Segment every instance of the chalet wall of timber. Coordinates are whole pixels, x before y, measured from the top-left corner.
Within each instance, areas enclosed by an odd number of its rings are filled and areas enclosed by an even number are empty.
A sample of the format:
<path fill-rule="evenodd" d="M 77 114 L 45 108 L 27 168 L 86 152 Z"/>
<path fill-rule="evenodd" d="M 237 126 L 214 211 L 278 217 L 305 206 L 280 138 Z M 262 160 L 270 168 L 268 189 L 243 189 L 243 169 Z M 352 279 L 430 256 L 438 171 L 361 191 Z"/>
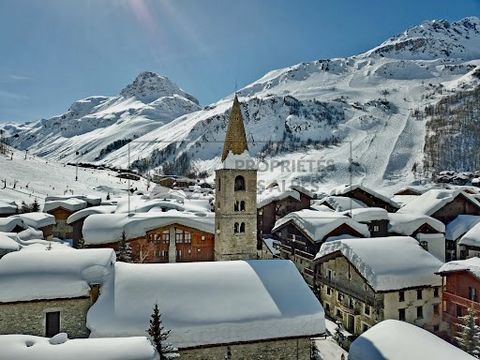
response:
<path fill-rule="evenodd" d="M 214 234 L 205 232 L 178 224 L 174 224 L 148 231 L 144 236 L 128 239 L 132 252 L 133 262 L 140 263 L 162 263 L 208 261 L 214 261 L 214 248 L 215 238 Z M 119 242 L 87 247 L 106 247 L 118 250 Z"/>
<path fill-rule="evenodd" d="M 480 280 L 467 271 L 458 271 L 440 274 L 443 276 L 444 289 L 443 292 L 443 306 L 442 319 L 447 325 L 446 334 L 441 334 L 454 341 L 458 331 L 459 318 L 466 315 L 469 308 L 473 308 L 477 316 L 477 325 L 480 325 Z"/>
<path fill-rule="evenodd" d="M 360 188 L 356 188 L 345 193 L 340 196 L 350 197 L 358 200 L 362 202 L 369 207 L 377 207 L 382 208 L 390 212 L 395 212 L 400 208 L 395 206 L 369 193 Z"/>
<path fill-rule="evenodd" d="M 62 207 L 59 207 L 47 212 L 55 217 L 56 223 L 51 230 L 53 236 L 62 239 L 68 239 L 72 238 L 73 232 L 73 227 L 67 224 L 67 220 L 69 216 L 73 214 L 73 212 L 69 210 Z"/>
<path fill-rule="evenodd" d="M 480 215 L 480 207 L 479 207 L 468 199 L 463 193 L 459 193 L 453 201 L 447 204 L 430 216 L 446 224 L 447 224 L 456 218 L 459 214 L 476 215 Z"/>
<path fill-rule="evenodd" d="M 310 208 L 312 198 L 303 193 L 300 192 L 300 201 L 290 196 L 284 199 L 273 201 L 262 207 L 257 209 L 257 232 L 259 236 L 271 234 L 277 220 L 292 212 Z"/>
<path fill-rule="evenodd" d="M 69 225 L 72 229 L 70 233 L 70 237 L 73 241 L 72 247 L 78 248 L 80 243 L 83 238 L 83 235 L 82 230 L 84 222 L 87 217 L 83 217 L 83 218 L 69 224 Z"/>

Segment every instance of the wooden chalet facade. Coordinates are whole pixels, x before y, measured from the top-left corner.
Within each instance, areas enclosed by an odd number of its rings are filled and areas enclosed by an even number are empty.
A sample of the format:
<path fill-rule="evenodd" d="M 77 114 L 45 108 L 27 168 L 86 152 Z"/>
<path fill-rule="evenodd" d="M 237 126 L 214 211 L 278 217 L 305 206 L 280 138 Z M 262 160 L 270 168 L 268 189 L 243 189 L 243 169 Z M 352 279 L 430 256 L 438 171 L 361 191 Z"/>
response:
<path fill-rule="evenodd" d="M 334 194 L 339 196 L 350 197 L 359 201 L 363 203 L 369 207 L 375 207 L 382 208 L 390 212 L 395 212 L 401 207 L 393 201 L 386 201 L 389 200 L 362 186 L 352 186 L 352 188 L 347 188 L 343 191 L 337 192 L 336 193 L 334 189 Z"/>
<path fill-rule="evenodd" d="M 56 225 L 52 226 L 51 230 L 51 234 L 55 237 L 62 239 L 69 239 L 73 238 L 73 227 L 67 224 L 67 218 L 75 212 L 59 206 L 57 208 L 47 211 L 47 212 L 55 217 Z"/>
<path fill-rule="evenodd" d="M 480 215 L 480 206 L 476 203 L 460 192 L 455 198 L 454 200 L 446 204 L 441 208 L 432 214 L 430 216 L 440 221 L 445 224 L 447 224 L 455 219 L 459 215 L 463 214 L 468 215 Z"/>

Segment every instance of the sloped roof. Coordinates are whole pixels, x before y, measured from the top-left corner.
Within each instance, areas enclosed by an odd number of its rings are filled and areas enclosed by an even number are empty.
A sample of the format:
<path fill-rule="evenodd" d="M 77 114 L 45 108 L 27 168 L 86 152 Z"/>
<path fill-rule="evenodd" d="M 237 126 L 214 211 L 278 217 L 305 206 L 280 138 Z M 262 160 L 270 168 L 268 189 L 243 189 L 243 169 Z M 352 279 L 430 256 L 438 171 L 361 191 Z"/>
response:
<path fill-rule="evenodd" d="M 480 279 L 480 257 L 474 257 L 469 259 L 463 260 L 450 261 L 450 262 L 444 264 L 438 271 L 438 273 L 445 274 L 450 272 L 467 271 L 476 277 Z"/>
<path fill-rule="evenodd" d="M 480 221 L 480 216 L 472 215 L 468 215 L 460 214 L 453 220 L 447 224 L 446 229 L 445 238 L 448 240 L 456 240 L 467 232 L 476 224 Z"/>
<path fill-rule="evenodd" d="M 459 245 L 472 246 L 476 247 L 480 247 L 480 223 L 477 223 L 472 227 L 462 236 L 458 242 Z"/>
<path fill-rule="evenodd" d="M 222 163 L 227 157 L 230 152 L 234 155 L 239 155 L 248 152 L 248 146 L 247 142 L 246 135 L 242 113 L 240 103 L 236 94 L 235 95 L 230 115 L 221 159 Z"/>
<path fill-rule="evenodd" d="M 340 196 L 348 193 L 357 189 L 359 189 L 381 200 L 386 203 L 387 203 L 393 207 L 397 208 L 401 207 L 397 203 L 390 198 L 375 191 L 361 184 L 354 184 L 350 186 L 349 184 L 345 184 L 334 188 L 330 190 L 330 195 L 336 195 Z"/>
<path fill-rule="evenodd" d="M 445 225 L 438 220 L 426 215 L 418 214 L 410 214 L 402 213 L 396 212 L 398 213 L 388 213 L 389 223 L 389 232 L 402 235 L 411 235 L 423 225 L 427 224 L 440 233 L 445 233 Z"/>

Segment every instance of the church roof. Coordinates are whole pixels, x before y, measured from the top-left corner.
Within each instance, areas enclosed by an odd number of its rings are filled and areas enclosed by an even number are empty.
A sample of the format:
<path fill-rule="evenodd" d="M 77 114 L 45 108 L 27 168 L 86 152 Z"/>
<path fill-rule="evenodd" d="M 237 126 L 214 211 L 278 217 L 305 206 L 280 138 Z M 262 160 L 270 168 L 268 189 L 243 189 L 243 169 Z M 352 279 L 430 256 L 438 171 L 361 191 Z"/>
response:
<path fill-rule="evenodd" d="M 241 110 L 240 103 L 236 94 L 235 95 L 234 100 L 230 114 L 229 119 L 224 145 L 221 161 L 223 162 L 227 157 L 230 151 L 235 155 L 239 155 L 243 153 L 248 150 L 246 135 L 243 118 Z"/>

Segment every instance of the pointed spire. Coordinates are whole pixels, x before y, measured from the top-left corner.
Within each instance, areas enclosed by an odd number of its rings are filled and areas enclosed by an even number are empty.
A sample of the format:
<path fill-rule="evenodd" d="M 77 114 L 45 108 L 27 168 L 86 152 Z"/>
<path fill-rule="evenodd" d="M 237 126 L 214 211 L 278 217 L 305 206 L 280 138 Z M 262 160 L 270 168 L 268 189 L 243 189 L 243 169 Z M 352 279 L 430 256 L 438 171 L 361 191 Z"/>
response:
<path fill-rule="evenodd" d="M 235 155 L 239 155 L 248 150 L 246 135 L 243 118 L 241 111 L 241 107 L 236 92 L 235 95 L 229 119 L 224 145 L 222 156 L 221 160 L 224 161 L 228 155 L 230 151 Z"/>

